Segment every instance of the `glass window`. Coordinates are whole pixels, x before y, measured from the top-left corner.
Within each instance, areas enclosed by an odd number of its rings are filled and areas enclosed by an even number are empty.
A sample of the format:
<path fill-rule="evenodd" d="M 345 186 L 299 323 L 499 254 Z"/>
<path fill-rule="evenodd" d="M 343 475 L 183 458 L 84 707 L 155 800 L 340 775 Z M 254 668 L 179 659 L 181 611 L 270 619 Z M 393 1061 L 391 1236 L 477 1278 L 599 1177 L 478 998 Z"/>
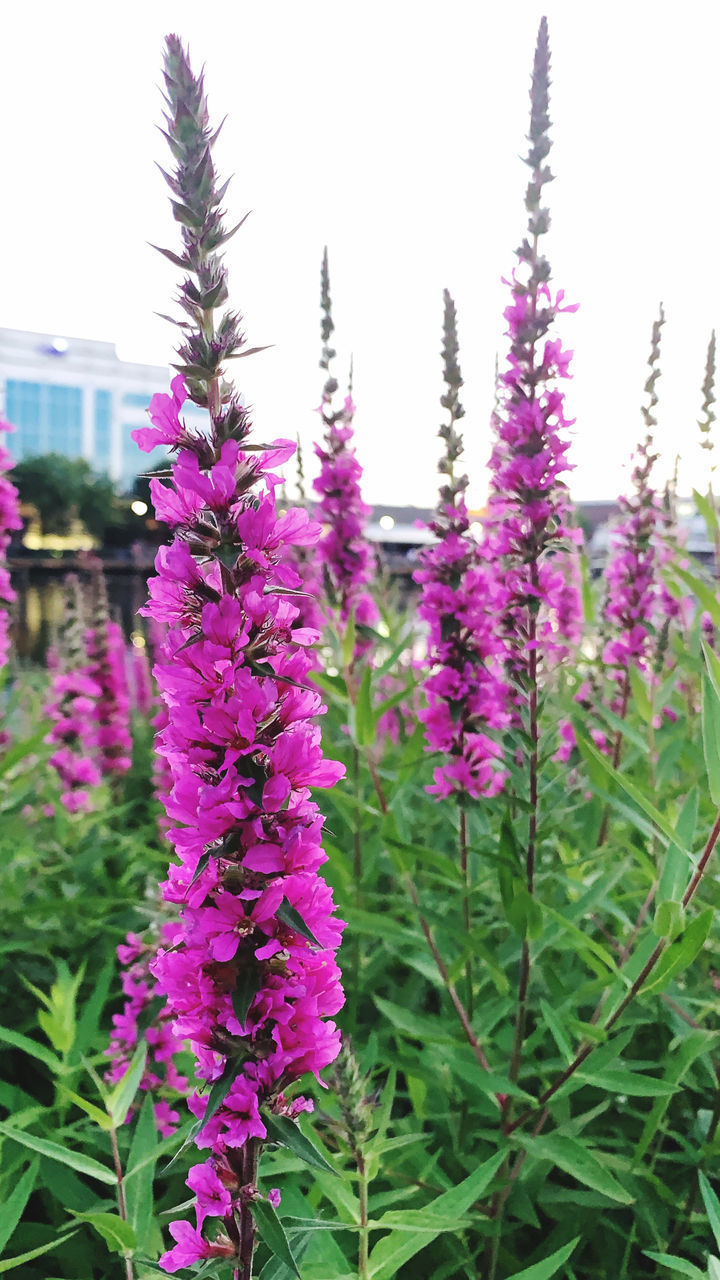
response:
<path fill-rule="evenodd" d="M 122 399 L 123 405 L 130 407 L 138 408 L 144 410 L 148 408 L 152 396 L 144 392 L 142 393 L 125 393 Z"/>
<path fill-rule="evenodd" d="M 71 457 L 78 457 L 82 451 L 82 388 L 54 385 L 49 385 L 43 388 L 46 395 L 46 422 L 49 438 L 49 451 L 66 454 Z"/>
<path fill-rule="evenodd" d="M 9 421 L 16 426 L 17 432 L 9 437 L 9 445 L 14 455 L 20 457 L 51 452 L 59 452 L 73 457 L 80 455 L 82 447 L 82 425 L 83 397 L 81 388 L 12 379 L 6 381 L 6 413 Z"/>
<path fill-rule="evenodd" d="M 21 458 L 45 452 L 43 424 L 42 384 L 12 379 L 6 381 L 6 414 L 8 419 L 16 428 L 16 432 L 8 435 L 7 444 L 10 451 L 15 457 Z"/>
<path fill-rule="evenodd" d="M 111 392 L 104 390 L 96 390 L 94 396 L 94 425 L 95 429 L 94 442 L 94 464 L 99 471 L 109 471 L 111 459 L 112 403 Z"/>

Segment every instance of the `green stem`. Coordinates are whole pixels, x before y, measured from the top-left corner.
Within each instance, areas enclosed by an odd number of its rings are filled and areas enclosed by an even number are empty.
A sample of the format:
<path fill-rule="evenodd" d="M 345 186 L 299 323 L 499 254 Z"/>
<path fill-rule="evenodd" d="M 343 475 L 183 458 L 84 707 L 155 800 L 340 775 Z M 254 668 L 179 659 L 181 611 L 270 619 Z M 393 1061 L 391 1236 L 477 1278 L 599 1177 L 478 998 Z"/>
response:
<path fill-rule="evenodd" d="M 368 1280 L 369 1272 L 369 1232 L 368 1193 L 369 1181 L 362 1151 L 356 1148 L 355 1155 L 359 1178 L 359 1190 L 360 1220 L 358 1250 L 358 1280 Z"/>
<path fill-rule="evenodd" d="M 353 878 L 357 904 L 362 906 L 362 873 L 363 869 L 362 848 L 362 839 L 360 829 L 361 798 L 360 775 L 360 753 L 354 746 L 352 756 L 352 769 L 353 791 L 356 803 L 353 836 Z M 362 946 L 359 932 L 355 931 L 352 955 L 353 982 L 352 987 L 352 998 L 349 1004 L 349 1013 L 352 1027 L 356 1025 L 361 984 Z"/>
<path fill-rule="evenodd" d="M 119 1215 L 123 1221 L 128 1222 L 127 1209 L 123 1180 L 123 1173 L 117 1140 L 116 1128 L 113 1124 L 109 1129 L 114 1167 L 117 1180 L 117 1194 Z M 134 1280 L 132 1261 L 129 1257 L 124 1257 L 126 1280 Z"/>
<path fill-rule="evenodd" d="M 461 871 L 463 880 L 463 922 L 466 946 L 470 947 L 470 940 L 472 928 L 471 905 L 470 897 L 471 888 L 467 836 L 467 821 L 465 808 L 460 807 L 459 814 L 459 835 Z M 466 991 L 465 1004 L 469 1018 L 473 1017 L 473 988 L 472 955 L 469 951 L 465 966 Z"/>
<path fill-rule="evenodd" d="M 630 687 L 629 671 L 624 676 L 621 697 L 621 705 L 619 715 L 620 720 L 624 721 L 627 715 L 629 703 Z M 614 769 L 618 769 L 621 757 L 623 738 L 622 731 L 619 727 L 615 736 L 612 757 L 612 765 Z M 608 833 L 610 813 L 610 806 L 606 805 L 604 811 L 596 848 L 602 847 L 606 841 Z"/>

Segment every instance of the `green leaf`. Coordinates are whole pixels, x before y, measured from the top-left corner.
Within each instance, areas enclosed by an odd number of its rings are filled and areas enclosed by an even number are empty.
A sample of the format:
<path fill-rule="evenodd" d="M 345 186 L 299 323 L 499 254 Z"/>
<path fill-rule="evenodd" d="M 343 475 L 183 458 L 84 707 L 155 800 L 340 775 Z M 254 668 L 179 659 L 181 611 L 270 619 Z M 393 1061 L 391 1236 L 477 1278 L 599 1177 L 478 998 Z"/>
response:
<path fill-rule="evenodd" d="M 4 1202 L 2 1206 L 2 1217 L 0 1221 L 0 1251 L 1 1253 L 13 1233 L 22 1215 L 35 1183 L 39 1165 L 39 1160 L 35 1159 L 31 1163 L 11 1193 Z"/>
<path fill-rule="evenodd" d="M 581 1237 L 578 1236 L 546 1258 L 530 1267 L 512 1275 L 508 1280 L 550 1280 L 571 1256 Z"/>
<path fill-rule="evenodd" d="M 536 1159 L 547 1160 L 583 1184 L 622 1204 L 632 1204 L 635 1198 L 627 1192 L 601 1162 L 593 1151 L 576 1138 L 557 1133 L 546 1136 L 533 1137 L 517 1134 L 518 1141 Z"/>
<path fill-rule="evenodd" d="M 232 1008 L 239 1023 L 244 1026 L 251 1005 L 260 988 L 260 969 L 254 966 L 247 966 L 239 970 L 235 987 L 232 993 Z"/>
<path fill-rule="evenodd" d="M 569 1064 L 573 1056 L 572 1046 L 564 1031 L 561 1021 L 546 1001 L 540 1000 L 540 1006 L 544 1021 L 550 1030 L 553 1038 L 561 1054 Z"/>
<path fill-rule="evenodd" d="M 683 933 L 668 946 L 661 956 L 652 974 L 640 990 L 643 995 L 663 990 L 676 974 L 680 973 L 690 965 L 703 948 L 713 922 L 714 914 L 713 908 L 707 908 L 686 927 Z"/>
<path fill-rule="evenodd" d="M 685 927 L 685 911 L 681 901 L 665 900 L 660 902 L 657 908 L 653 922 L 653 930 L 658 937 L 672 940 L 680 935 Z"/>
<path fill-rule="evenodd" d="M 421 1215 L 430 1214 L 444 1220 L 462 1217 L 475 1202 L 483 1196 L 505 1159 L 506 1151 L 498 1151 L 457 1186 L 439 1196 L 422 1210 L 413 1211 Z M 371 1280 L 393 1280 L 401 1266 L 428 1244 L 441 1230 L 413 1234 L 405 1230 L 393 1230 L 375 1245 L 370 1256 L 368 1274 Z"/>
<path fill-rule="evenodd" d="M 77 1027 L 76 1012 L 76 1003 L 77 993 L 84 975 L 85 968 L 84 963 L 75 975 L 71 974 L 66 964 L 60 962 L 57 967 L 57 977 L 50 990 L 49 998 L 43 997 L 48 1010 L 38 1012 L 38 1022 L 55 1050 L 66 1056 L 74 1045 Z"/>
<path fill-rule="evenodd" d="M 446 1024 L 441 1018 L 419 1013 L 378 996 L 373 996 L 374 1002 L 382 1015 L 396 1028 L 405 1034 L 424 1043 L 449 1044 L 454 1042 L 454 1036 L 445 1030 Z"/>
<path fill-rule="evenodd" d="M 285 896 L 276 911 L 276 915 L 278 919 L 303 937 L 315 946 L 320 947 L 320 944 L 303 919 L 301 915 Z"/>
<path fill-rule="evenodd" d="M 652 804 L 641 789 L 636 786 L 626 775 L 613 768 L 612 763 L 586 738 L 581 721 L 574 722 L 578 745 L 582 754 L 595 765 L 598 771 L 614 784 L 621 788 L 650 818 L 660 832 L 670 841 L 677 841 L 677 834 L 662 815 Z"/>
<path fill-rule="evenodd" d="M 283 1225 L 287 1234 L 295 1234 L 307 1232 L 324 1231 L 349 1230 L 357 1232 L 359 1228 L 358 1223 L 348 1223 L 338 1222 L 333 1219 L 307 1219 L 291 1216 L 283 1218 Z"/>
<path fill-rule="evenodd" d="M 179 1157 L 194 1140 L 204 1126 L 216 1112 L 229 1092 L 236 1077 L 242 1072 L 244 1065 L 243 1058 L 228 1059 L 221 1076 L 214 1083 L 209 1091 L 206 1111 L 203 1117 L 197 1119 L 188 1132 L 182 1144 L 172 1158 L 162 1171 L 166 1173 Z"/>
<path fill-rule="evenodd" d="M 653 1105 L 633 1154 L 633 1163 L 635 1167 L 640 1163 L 650 1146 L 667 1110 L 670 1097 L 674 1096 L 683 1077 L 698 1058 L 711 1051 L 717 1040 L 717 1033 L 709 1032 L 702 1029 L 689 1030 L 686 1037 L 677 1045 L 672 1045 L 663 1065 L 665 1066 L 663 1079 L 672 1089 L 672 1094 L 659 1098 Z"/>
<path fill-rule="evenodd" d="M 269 1140 L 273 1141 L 290 1149 L 294 1154 L 311 1166 L 339 1176 L 337 1172 L 299 1128 L 289 1117 L 276 1115 L 272 1113 L 263 1113 L 263 1122 L 266 1127 Z"/>
<path fill-rule="evenodd" d="M 580 1070 L 576 1074 L 589 1084 L 609 1092 L 630 1097 L 662 1097 L 672 1094 L 675 1089 L 665 1081 L 659 1080 L 625 1068 L 617 1068 L 604 1071 Z"/>
<path fill-rule="evenodd" d="M 720 806 L 720 700 L 710 680 L 704 675 L 703 683 L 702 728 L 703 747 L 709 791 L 714 804 Z"/>
<path fill-rule="evenodd" d="M 300 1273 L 281 1222 L 273 1207 L 267 1201 L 258 1199 L 249 1201 L 249 1208 L 258 1227 L 261 1239 L 273 1255 L 277 1257 L 300 1278 Z"/>
<path fill-rule="evenodd" d="M 135 1233 L 130 1223 L 125 1221 L 117 1214 L 106 1212 L 91 1212 L 85 1213 L 73 1212 L 73 1216 L 79 1220 L 88 1223 L 103 1239 L 111 1252 L 118 1253 L 123 1255 L 132 1253 L 137 1244 Z"/>
<path fill-rule="evenodd" d="M 97 1124 L 106 1132 L 113 1126 L 112 1120 L 108 1114 L 92 1103 L 60 1083 L 59 1088 L 62 1094 L 66 1096 L 82 1110 Z"/>
<path fill-rule="evenodd" d="M 376 726 L 375 715 L 372 705 L 371 682 L 372 673 L 371 668 L 368 664 L 364 669 L 355 704 L 355 725 L 357 742 L 359 746 L 365 748 L 370 746 L 374 743 Z"/>
<path fill-rule="evenodd" d="M 705 661 L 708 676 L 711 682 L 718 699 L 720 699 L 720 659 L 713 649 L 707 643 L 704 638 L 701 638 L 701 645 Z"/>
<path fill-rule="evenodd" d="M 123 1123 L 137 1091 L 145 1069 L 147 1054 L 147 1043 L 141 1040 L 138 1044 L 126 1071 L 119 1081 L 114 1085 L 107 1098 L 107 1108 L 113 1124 L 117 1129 Z"/>
<path fill-rule="evenodd" d="M 676 564 L 672 566 L 674 574 L 681 579 L 697 599 L 703 610 L 709 613 L 712 620 L 716 626 L 720 624 L 720 606 L 715 589 L 701 577 L 686 570 Z"/>
<path fill-rule="evenodd" d="M 78 1233 L 75 1229 L 46 1244 L 17 1256 L 11 1258 L 0 1260 L 0 1274 L 13 1270 L 17 1267 L 33 1259 L 60 1247 L 68 1240 Z"/>
<path fill-rule="evenodd" d="M 693 489 L 692 494 L 696 507 L 705 520 L 708 527 L 708 531 L 711 537 L 716 532 L 720 530 L 717 512 L 713 503 L 707 495 L 703 495 L 698 491 Z"/>
<path fill-rule="evenodd" d="M 114 1170 L 109 1169 L 94 1159 L 81 1153 L 70 1150 L 55 1143 L 15 1129 L 5 1122 L 0 1122 L 0 1134 L 38 1153 L 94 1178 L 107 1185 L 115 1186 L 117 1181 Z"/>
<path fill-rule="evenodd" d="M 631 664 L 628 669 L 628 674 L 633 701 L 642 719 L 649 724 L 653 717 L 653 706 L 646 682 L 638 668 Z"/>
<path fill-rule="evenodd" d="M 706 1273 L 690 1262 L 674 1255 L 644 1250 L 643 1254 L 653 1261 L 672 1270 L 680 1275 L 690 1277 L 690 1280 L 707 1280 Z"/>
<path fill-rule="evenodd" d="M 0 1040 L 27 1053 L 40 1061 L 52 1070 L 55 1075 L 63 1074 L 65 1068 L 61 1060 L 47 1048 L 26 1036 L 0 1025 Z"/>
<path fill-rule="evenodd" d="M 680 900 L 685 889 L 692 866 L 687 851 L 693 848 L 697 826 L 699 797 L 698 788 L 694 787 L 687 795 L 676 824 L 676 839 L 669 843 L 662 867 L 657 892 L 657 900 Z"/>
<path fill-rule="evenodd" d="M 149 1250 L 151 1246 L 153 1211 L 153 1185 L 155 1164 L 157 1157 L 157 1143 L 158 1137 L 155 1121 L 152 1095 L 147 1093 L 136 1120 L 127 1162 L 127 1174 L 138 1166 L 138 1175 L 125 1183 L 125 1191 L 128 1219 L 135 1231 L 139 1248 Z M 155 1157 L 145 1162 L 146 1156 Z"/>
<path fill-rule="evenodd" d="M 711 1187 L 705 1174 L 700 1169 L 699 1174 L 699 1184 L 703 1200 L 717 1247 L 720 1248 L 720 1202 Z"/>
<path fill-rule="evenodd" d="M 593 596 L 591 571 L 588 557 L 585 551 L 581 551 L 579 558 L 581 571 L 581 592 L 584 620 L 588 625 L 592 625 L 595 620 L 595 604 Z"/>

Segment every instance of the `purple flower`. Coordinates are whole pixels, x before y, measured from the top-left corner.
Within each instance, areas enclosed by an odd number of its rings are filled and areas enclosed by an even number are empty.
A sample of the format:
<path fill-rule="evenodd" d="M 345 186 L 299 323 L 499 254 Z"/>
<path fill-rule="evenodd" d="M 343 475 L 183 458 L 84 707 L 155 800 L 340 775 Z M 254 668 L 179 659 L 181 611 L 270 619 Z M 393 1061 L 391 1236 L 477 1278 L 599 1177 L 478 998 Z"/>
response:
<path fill-rule="evenodd" d="M 299 576 L 284 553 L 291 543 L 311 544 L 320 532 L 303 511 L 275 514 L 275 481 L 262 470 L 268 455 L 231 450 L 238 477 L 252 463 L 253 487 L 229 487 L 227 441 L 202 445 L 216 450 L 213 465 L 181 446 L 168 490 L 183 499 L 189 485 L 203 496 L 201 509 L 186 503 L 187 521 L 176 526 L 173 544 L 159 551 L 146 614 L 169 627 L 154 672 L 168 713 L 157 740 L 167 767 L 169 835 L 179 860 L 164 887 L 165 898 L 180 905 L 181 916 L 172 949 L 162 948 L 150 965 L 168 1005 L 176 1038 L 188 1039 L 197 1057 L 197 1074 L 212 1083 L 221 1074 L 227 1051 L 246 1043 L 252 1050 L 223 1102 L 201 1130 L 196 1142 L 213 1153 L 199 1198 L 199 1214 L 222 1216 L 229 1202 L 223 1189 L 238 1182 L 233 1153 L 266 1136 L 260 1108 L 272 1105 L 280 1089 L 307 1071 L 319 1072 L 339 1051 L 339 1033 L 326 1019 L 340 1009 L 343 998 L 333 957 L 343 926 L 334 918 L 331 892 L 318 875 L 322 821 L 310 796 L 312 786 L 330 786 L 343 774 L 343 767 L 322 757 L 319 731 L 312 721 L 321 706 L 316 692 L 302 688 L 310 664 L 305 635 L 296 628 L 298 610 L 284 589 L 299 586 Z M 240 1024 L 231 997 L 245 970 L 253 970 L 258 990 Z M 294 907 L 319 943 L 320 950 L 279 917 L 285 902 Z M 189 551 L 190 530 L 200 524 L 219 533 L 197 558 Z M 206 1097 L 198 1094 L 189 1104 L 200 1119 L 205 1115 Z"/>
<path fill-rule="evenodd" d="M 334 328 L 331 313 L 327 249 L 324 249 L 321 275 L 321 292 L 323 352 L 320 364 L 327 376 L 318 410 L 325 430 L 323 443 L 314 446 L 321 465 L 320 474 L 312 483 L 319 498 L 314 512 L 325 529 L 317 548 L 318 558 L 330 604 L 344 627 L 352 614 L 357 625 L 374 628 L 380 615 L 367 587 L 374 575 L 374 556 L 364 534 L 370 510 L 361 499 L 362 470 L 352 444 L 355 406 L 350 389 L 340 410 L 332 407 L 338 384 L 329 371 L 335 353 L 328 344 Z M 367 651 L 368 643 L 360 639 L 356 646 L 356 657 Z"/>
<path fill-rule="evenodd" d="M 447 389 L 440 402 L 451 416 L 438 432 L 446 447 L 438 468 L 445 479 L 434 519 L 429 526 L 438 540 L 421 554 L 422 566 L 413 576 L 422 589 L 418 612 L 428 628 L 427 655 L 429 670 L 424 687 L 428 705 L 418 713 L 425 729 L 428 748 L 444 757 L 434 770 L 434 784 L 428 789 L 440 798 L 465 794 L 475 798 L 494 795 L 501 790 L 506 776 L 494 733 L 501 733 L 510 723 L 503 669 L 504 645 L 496 633 L 495 617 L 505 602 L 491 564 L 485 562 L 473 536 L 464 495 L 468 478 L 456 475 L 455 466 L 462 454 L 462 440 L 454 424 L 465 414 L 458 397 L 462 379 L 459 368 L 455 305 L 447 289 L 444 294 L 444 375 Z"/>

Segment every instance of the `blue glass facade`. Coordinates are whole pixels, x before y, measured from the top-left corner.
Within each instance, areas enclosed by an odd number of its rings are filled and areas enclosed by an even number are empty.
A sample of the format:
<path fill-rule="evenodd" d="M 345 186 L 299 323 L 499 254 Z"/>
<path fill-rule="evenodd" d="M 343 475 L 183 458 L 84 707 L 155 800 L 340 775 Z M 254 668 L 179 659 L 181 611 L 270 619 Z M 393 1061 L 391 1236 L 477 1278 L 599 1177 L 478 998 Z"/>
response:
<path fill-rule="evenodd" d="M 112 397 L 110 392 L 105 390 L 96 390 L 94 394 L 94 465 L 97 470 L 109 472 L 111 464 L 112 422 Z"/>
<path fill-rule="evenodd" d="M 156 464 L 156 456 L 150 457 L 142 452 L 137 444 L 131 437 L 131 432 L 146 424 L 142 422 L 134 422 L 130 424 L 124 423 L 121 428 L 121 476 L 123 484 L 127 487 L 131 486 L 136 476 Z"/>
<path fill-rule="evenodd" d="M 6 383 L 6 417 L 18 430 L 8 438 L 8 444 L 16 459 L 53 452 L 61 453 L 71 457 L 81 456 L 82 448 L 83 388 L 14 379 L 8 379 Z"/>

